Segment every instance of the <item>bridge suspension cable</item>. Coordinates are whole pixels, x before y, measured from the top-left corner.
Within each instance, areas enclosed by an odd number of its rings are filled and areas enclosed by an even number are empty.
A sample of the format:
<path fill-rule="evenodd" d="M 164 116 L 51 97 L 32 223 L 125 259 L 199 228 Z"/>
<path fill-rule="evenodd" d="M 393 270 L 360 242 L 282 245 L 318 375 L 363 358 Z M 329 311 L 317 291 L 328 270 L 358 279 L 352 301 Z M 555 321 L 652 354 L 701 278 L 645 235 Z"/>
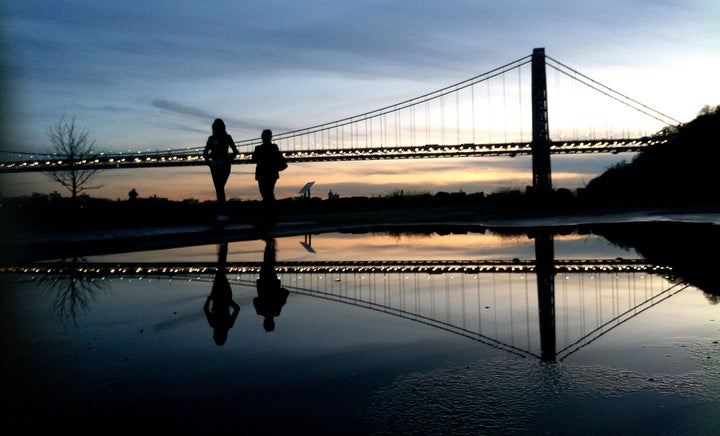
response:
<path fill-rule="evenodd" d="M 668 125 L 678 125 L 682 123 L 676 119 L 652 108 L 609 87 L 600 83 L 593 79 L 562 63 L 549 56 L 546 56 L 548 66 L 588 87 L 609 97 L 625 105 Z"/>
<path fill-rule="evenodd" d="M 422 105 L 434 100 L 438 100 L 450 94 L 501 75 L 507 72 L 520 67 L 530 62 L 531 56 L 528 55 L 487 72 L 423 95 L 367 112 L 333 121 L 287 132 L 278 133 L 273 135 L 274 140 L 284 140 L 339 128 L 363 121 L 368 120 Z M 260 138 L 255 138 L 235 142 L 238 146 L 256 144 Z"/>
<path fill-rule="evenodd" d="M 526 56 L 484 73 L 425 94 L 360 114 L 309 127 L 275 134 L 274 138 L 290 162 L 302 162 L 428 158 L 531 155 L 533 151 L 523 127 L 531 124 L 530 103 L 530 75 L 523 73 L 523 68 L 532 64 L 532 56 Z M 140 152 L 100 153 L 71 161 L 57 154 L 0 151 L 0 173 L 15 172 L 80 170 L 205 165 L 201 152 L 203 146 Z M 577 118 L 579 110 L 560 101 L 549 103 L 551 125 L 559 134 L 551 139 L 550 154 L 636 152 L 656 142 L 664 142 L 666 138 L 652 137 L 646 131 L 632 134 L 624 127 L 621 135 L 616 125 L 599 138 L 590 126 L 592 133 L 581 135 L 576 127 L 572 135 L 565 134 L 569 120 Z M 619 102 L 630 111 L 666 125 L 678 121 L 604 85 L 547 56 L 551 68 L 598 96 L 610 97 L 614 103 Z M 250 163 L 251 152 L 241 150 L 234 163 Z M 235 141 L 239 147 L 259 144 L 258 138 Z M 596 109 L 592 103 L 579 101 L 580 109 Z M 595 123 L 594 114 L 588 114 L 586 122 Z M 628 120 L 621 117 L 620 123 L 627 127 Z M 554 112 L 564 105 L 566 111 L 559 110 L 557 118 Z M 478 137 L 486 137 L 488 142 L 478 141 Z M 492 142 L 496 138 L 503 138 L 501 142 Z M 481 83 L 486 89 L 476 89 Z M 517 88 L 510 82 L 516 79 Z"/>

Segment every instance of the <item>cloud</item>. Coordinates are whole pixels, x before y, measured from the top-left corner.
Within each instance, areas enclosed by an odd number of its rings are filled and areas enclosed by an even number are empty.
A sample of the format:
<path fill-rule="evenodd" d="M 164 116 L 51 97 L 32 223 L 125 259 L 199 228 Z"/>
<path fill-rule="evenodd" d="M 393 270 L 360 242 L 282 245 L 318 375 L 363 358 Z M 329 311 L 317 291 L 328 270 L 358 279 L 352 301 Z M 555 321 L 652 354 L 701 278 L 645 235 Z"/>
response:
<path fill-rule="evenodd" d="M 190 117 L 208 123 L 219 116 L 202 109 L 163 99 L 157 98 L 150 103 L 153 107 L 180 115 L 186 115 Z M 222 117 L 228 127 L 257 131 L 259 137 L 259 132 L 266 128 L 264 124 L 239 119 L 232 117 Z M 190 131 L 195 131 L 195 128 Z"/>
<path fill-rule="evenodd" d="M 157 108 L 184 115 L 188 115 L 205 120 L 214 118 L 213 115 L 203 110 L 184 105 L 180 103 L 170 101 L 162 99 L 154 99 L 151 104 Z"/>

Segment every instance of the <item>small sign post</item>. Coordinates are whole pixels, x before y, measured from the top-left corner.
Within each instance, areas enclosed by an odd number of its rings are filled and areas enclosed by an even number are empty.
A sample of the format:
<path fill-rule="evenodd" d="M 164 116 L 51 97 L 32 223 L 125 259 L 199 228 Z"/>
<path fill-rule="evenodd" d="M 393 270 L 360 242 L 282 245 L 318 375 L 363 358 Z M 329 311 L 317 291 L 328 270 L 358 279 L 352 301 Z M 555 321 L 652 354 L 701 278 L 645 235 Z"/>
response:
<path fill-rule="evenodd" d="M 307 183 L 303 186 L 299 192 L 299 194 L 306 198 L 310 198 L 310 188 L 314 185 L 315 181 L 312 181 Z"/>

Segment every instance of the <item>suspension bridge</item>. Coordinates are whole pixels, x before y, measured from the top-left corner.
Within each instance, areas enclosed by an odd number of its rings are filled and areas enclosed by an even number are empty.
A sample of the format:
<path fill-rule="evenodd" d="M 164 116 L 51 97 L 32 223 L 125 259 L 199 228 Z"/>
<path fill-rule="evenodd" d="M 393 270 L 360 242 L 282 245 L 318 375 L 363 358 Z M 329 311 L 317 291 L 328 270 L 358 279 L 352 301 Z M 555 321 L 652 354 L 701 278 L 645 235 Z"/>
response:
<path fill-rule="evenodd" d="M 290 162 L 308 162 L 532 155 L 533 186 L 540 190 L 552 189 L 550 154 L 638 152 L 648 146 L 666 140 L 659 132 L 669 126 L 679 125 L 679 121 L 606 86 L 546 55 L 544 48 L 537 48 L 529 55 L 482 74 L 429 93 L 367 112 L 326 123 L 275 134 L 273 138 Z M 33 155 L 16 152 L 4 152 L 0 164 L 0 173 L 67 171 L 205 165 L 201 146 L 176 149 L 100 153 L 82 156 Z M 259 137 L 235 142 L 241 151 L 235 160 L 235 164 L 250 164 L 252 147 L 259 144 Z M 599 113 L 612 114 L 612 119 L 602 119 Z"/>

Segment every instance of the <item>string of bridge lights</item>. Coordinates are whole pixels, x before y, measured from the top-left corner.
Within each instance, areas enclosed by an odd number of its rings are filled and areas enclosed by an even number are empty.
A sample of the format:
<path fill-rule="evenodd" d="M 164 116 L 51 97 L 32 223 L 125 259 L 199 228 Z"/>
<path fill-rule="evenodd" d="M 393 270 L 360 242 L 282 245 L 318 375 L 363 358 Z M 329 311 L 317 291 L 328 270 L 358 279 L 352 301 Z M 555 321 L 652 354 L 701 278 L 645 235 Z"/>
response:
<path fill-rule="evenodd" d="M 535 261 L 479 261 L 473 262 L 415 261 L 384 263 L 352 262 L 332 262 L 292 263 L 288 262 L 275 265 L 273 269 L 277 274 L 335 274 L 358 273 L 383 274 L 402 273 L 439 274 L 458 273 L 467 274 L 490 273 L 532 273 L 536 271 Z M 55 265 L 0 266 L 0 273 L 28 274 L 104 276 L 136 276 L 141 275 L 180 276 L 214 274 L 219 268 L 215 265 L 116 265 L 59 264 Z M 554 273 L 593 272 L 638 272 L 658 274 L 667 274 L 672 272 L 672 267 L 649 264 L 641 260 L 621 260 L 573 261 L 555 261 Z M 229 274 L 258 274 L 263 267 L 262 263 L 230 263 L 222 269 Z"/>
<path fill-rule="evenodd" d="M 528 155 L 532 153 L 531 142 L 501 144 L 468 144 L 450 145 L 430 144 L 422 146 L 353 149 L 283 150 L 287 160 L 298 162 L 327 161 L 399 159 L 441 157 L 505 156 Z M 32 156 L 22 160 L 0 161 L 0 172 L 27 171 L 61 171 L 73 168 L 90 169 L 104 169 L 157 166 L 185 166 L 206 164 L 200 151 L 189 151 L 184 153 L 140 152 L 131 156 L 120 154 L 100 154 L 96 156 L 72 161 L 56 158 L 36 158 Z M 652 145 L 666 143 L 667 139 L 640 138 L 631 140 L 561 141 L 551 142 L 550 153 L 563 154 L 608 152 L 610 153 L 635 152 Z M 240 164 L 250 164 L 252 155 L 248 153 L 239 153 L 233 163 Z"/>

